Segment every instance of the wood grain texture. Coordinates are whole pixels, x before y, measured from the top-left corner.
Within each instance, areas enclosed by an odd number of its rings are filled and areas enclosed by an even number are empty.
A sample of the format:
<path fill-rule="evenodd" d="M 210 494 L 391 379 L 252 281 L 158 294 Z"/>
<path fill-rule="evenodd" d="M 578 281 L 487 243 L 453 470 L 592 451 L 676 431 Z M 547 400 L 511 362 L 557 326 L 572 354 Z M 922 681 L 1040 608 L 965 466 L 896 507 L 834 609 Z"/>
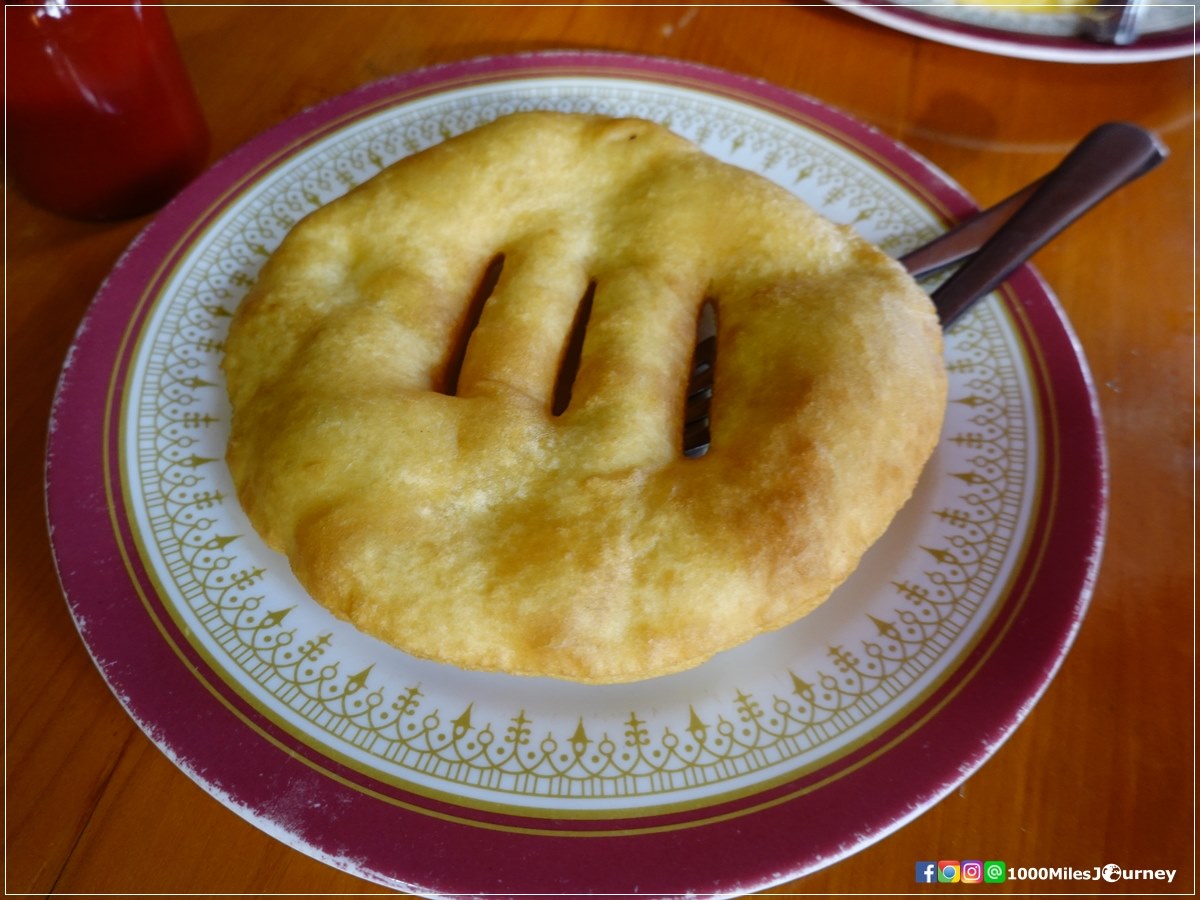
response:
<path fill-rule="evenodd" d="M 1020 864 L 1178 868 L 1175 884 L 1141 883 L 1146 891 L 1194 892 L 1194 587 L 1191 496 L 1194 477 L 1194 71 L 1191 59 L 1122 67 L 1025 62 L 919 41 L 830 8 L 783 5 L 748 8 L 686 7 L 354 8 L 174 7 L 170 15 L 213 131 L 215 158 L 300 110 L 365 82 L 435 62 L 550 48 L 612 49 L 692 60 L 754 76 L 820 98 L 906 142 L 986 204 L 1049 169 L 1083 133 L 1103 120 L 1128 119 L 1158 131 L 1173 152 L 1166 165 L 1095 210 L 1040 253 L 1034 262 L 1069 315 L 1094 374 L 1107 436 L 1111 500 L 1107 546 L 1091 609 L 1063 668 L 1029 718 L 982 769 L 931 810 L 868 849 L 776 893 L 914 893 L 913 863 L 920 859 L 985 857 Z M 49 411 L 58 372 L 77 325 L 100 281 L 146 220 L 97 225 L 56 219 L 8 191 L 6 253 L 6 890 L 36 893 L 381 893 L 385 891 L 299 854 L 249 825 L 200 789 L 145 738 L 109 692 L 79 640 L 58 587 L 44 522 L 43 467 Z M 1011 882 L 994 893 L 1023 889 Z"/>

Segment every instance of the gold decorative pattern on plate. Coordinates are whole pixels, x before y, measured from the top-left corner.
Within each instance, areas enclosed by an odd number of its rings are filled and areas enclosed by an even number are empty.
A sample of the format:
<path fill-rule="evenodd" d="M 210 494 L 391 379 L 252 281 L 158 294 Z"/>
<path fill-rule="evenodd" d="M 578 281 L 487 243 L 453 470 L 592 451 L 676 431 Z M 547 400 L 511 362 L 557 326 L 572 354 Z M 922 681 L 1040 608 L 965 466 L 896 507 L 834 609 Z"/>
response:
<path fill-rule="evenodd" d="M 648 117 L 674 128 L 720 158 L 760 171 L 895 253 L 933 234 L 937 221 L 892 178 L 800 124 L 704 93 L 652 83 L 580 78 L 508 83 L 454 91 L 384 110 L 352 123 L 281 163 L 236 197 L 185 255 L 155 301 L 139 339 L 123 419 L 125 484 L 144 560 L 173 616 L 198 650 L 267 715 L 349 763 L 382 777 L 486 801 L 550 808 L 590 801 L 598 807 L 689 802 L 814 764 L 878 729 L 931 688 L 991 614 L 1020 551 L 1018 525 L 1036 487 L 1031 435 L 1035 415 L 1018 348 L 1003 314 L 986 307 L 966 318 L 948 340 L 951 409 L 940 449 L 907 517 L 920 527 L 868 573 L 851 579 L 837 616 L 766 638 L 773 647 L 749 668 L 717 663 L 675 679 L 664 694 L 654 683 L 590 691 L 472 673 L 439 678 L 440 669 L 351 633 L 292 584 L 285 560 L 262 547 L 239 510 L 223 461 L 228 413 L 219 365 L 227 322 L 267 256 L 298 219 L 400 157 L 508 112 L 534 107 Z"/>

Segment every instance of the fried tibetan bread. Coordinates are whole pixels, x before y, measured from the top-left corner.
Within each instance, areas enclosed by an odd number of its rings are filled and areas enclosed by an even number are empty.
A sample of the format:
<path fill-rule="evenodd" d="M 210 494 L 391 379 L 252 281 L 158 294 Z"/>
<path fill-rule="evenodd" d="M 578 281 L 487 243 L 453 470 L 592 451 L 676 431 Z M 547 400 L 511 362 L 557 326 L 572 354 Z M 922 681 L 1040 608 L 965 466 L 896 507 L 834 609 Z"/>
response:
<path fill-rule="evenodd" d="M 600 683 L 630 681 L 677 671 L 812 611 L 847 577 L 909 496 L 936 442 L 946 399 L 940 328 L 929 300 L 899 266 L 849 229 L 832 224 L 767 179 L 714 159 L 655 123 L 570 114 L 530 113 L 506 117 L 399 162 L 297 224 L 270 259 L 231 323 L 224 366 L 234 414 L 227 458 L 245 511 L 268 545 L 285 553 L 298 579 L 315 599 L 358 628 L 412 654 L 469 668 Z M 710 450 L 698 459 L 681 454 L 684 402 L 700 312 L 707 302 L 716 308 L 717 347 Z M 584 338 L 566 409 L 560 370 L 578 333 Z"/>

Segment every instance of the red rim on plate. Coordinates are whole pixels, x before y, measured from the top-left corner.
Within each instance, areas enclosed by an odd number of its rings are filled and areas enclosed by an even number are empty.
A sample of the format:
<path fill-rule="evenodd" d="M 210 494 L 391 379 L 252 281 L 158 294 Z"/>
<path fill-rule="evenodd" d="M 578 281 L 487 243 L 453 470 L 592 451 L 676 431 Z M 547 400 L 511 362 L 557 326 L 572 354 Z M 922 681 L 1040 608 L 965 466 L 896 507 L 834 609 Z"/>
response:
<path fill-rule="evenodd" d="M 177 262 L 214 217 L 235 203 L 259 175 L 362 115 L 464 87 L 546 77 L 622 78 L 687 87 L 797 121 L 880 165 L 949 222 L 974 208 L 968 199 L 928 162 L 873 129 L 809 98 L 747 78 L 686 63 L 616 54 L 561 52 L 465 61 L 386 79 L 324 103 L 260 135 L 212 168 L 163 211 L 132 244 L 97 294 L 67 358 L 53 409 L 47 457 L 48 514 L 59 577 L 83 640 L 115 694 L 147 735 L 194 780 L 231 809 L 295 848 L 377 883 L 418 891 L 469 895 L 574 892 L 735 895 L 789 880 L 844 858 L 904 824 L 955 788 L 991 754 L 1027 714 L 1063 659 L 1085 612 L 1102 544 L 1107 480 L 1094 393 L 1078 347 L 1051 294 L 1029 267 L 1018 271 L 1001 293 L 1030 366 L 1040 419 L 1041 484 L 1025 538 L 1027 547 L 1004 600 L 957 665 L 968 677 L 947 678 L 885 728 L 820 768 L 704 804 L 607 815 L 537 814 L 467 802 L 374 778 L 310 745 L 265 715 L 214 669 L 173 619 L 139 553 L 139 535 L 123 482 L 121 420 L 138 339 Z"/>

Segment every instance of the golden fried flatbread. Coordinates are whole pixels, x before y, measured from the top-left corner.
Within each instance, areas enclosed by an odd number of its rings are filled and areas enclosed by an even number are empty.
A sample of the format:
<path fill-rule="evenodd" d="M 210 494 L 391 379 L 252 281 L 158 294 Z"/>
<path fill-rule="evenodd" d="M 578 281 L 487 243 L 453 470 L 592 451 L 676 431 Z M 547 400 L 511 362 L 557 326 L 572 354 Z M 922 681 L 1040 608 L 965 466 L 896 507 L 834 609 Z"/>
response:
<path fill-rule="evenodd" d="M 227 457 L 241 502 L 266 544 L 284 553 L 299 580 L 316 600 L 358 628 L 412 654 L 468 668 L 596 682 L 622 682 L 678 671 L 812 611 L 844 580 L 908 498 L 937 440 L 946 400 L 941 335 L 931 302 L 900 267 L 847 227 L 835 226 L 767 179 L 723 163 L 652 122 L 559 113 L 514 114 L 403 160 L 300 222 L 271 257 L 232 322 L 224 365 L 234 417 Z M 707 302 L 716 309 L 717 353 L 709 451 L 696 459 L 682 455 L 684 404 L 700 312 Z M 577 332 L 585 335 L 566 409 L 560 371 Z"/>

